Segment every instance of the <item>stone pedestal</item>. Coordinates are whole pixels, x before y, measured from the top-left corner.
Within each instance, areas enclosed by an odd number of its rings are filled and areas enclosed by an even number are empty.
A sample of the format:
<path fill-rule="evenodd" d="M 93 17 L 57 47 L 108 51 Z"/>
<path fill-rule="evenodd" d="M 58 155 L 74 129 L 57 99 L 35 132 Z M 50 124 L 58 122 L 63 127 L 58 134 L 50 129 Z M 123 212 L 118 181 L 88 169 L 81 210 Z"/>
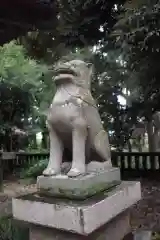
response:
<path fill-rule="evenodd" d="M 107 167 L 103 169 L 96 168 L 97 164 L 96 167 L 92 162 L 92 165 L 88 166 L 88 169 L 86 174 L 75 178 L 70 178 L 64 174 L 50 177 L 43 176 L 39 176 L 37 180 L 37 187 L 40 193 L 43 195 L 55 197 L 60 197 L 72 199 L 80 199 L 82 200 L 97 194 L 112 187 L 117 185 L 121 183 L 120 176 L 120 172 L 119 168 Z M 98 165 L 101 166 L 101 164 Z"/>
<path fill-rule="evenodd" d="M 124 237 L 126 235 L 131 231 L 128 211 L 125 211 L 125 212 L 119 215 L 111 221 L 96 231 L 91 234 L 87 236 L 83 236 L 78 234 L 67 232 L 62 231 L 54 229 L 55 230 L 51 229 L 40 226 L 32 225 L 30 229 L 30 240 L 80 240 L 122 240 Z"/>
<path fill-rule="evenodd" d="M 44 239 L 48 240 L 55 239 L 59 240 L 68 239 L 95 239 L 99 240 L 100 239 L 104 240 L 108 239 L 121 240 L 129 232 L 129 216 L 121 214 L 124 212 L 131 206 L 141 199 L 141 195 L 140 182 L 122 182 L 121 184 L 108 191 L 106 191 L 85 200 L 71 200 L 59 198 L 45 197 L 38 194 L 31 194 L 12 199 L 13 216 L 15 219 L 27 222 L 31 224 L 31 240 L 39 240 Z M 109 235 L 114 237 L 107 238 Z M 101 239 L 97 237 L 101 235 Z M 41 235 L 37 232 L 41 232 Z"/>

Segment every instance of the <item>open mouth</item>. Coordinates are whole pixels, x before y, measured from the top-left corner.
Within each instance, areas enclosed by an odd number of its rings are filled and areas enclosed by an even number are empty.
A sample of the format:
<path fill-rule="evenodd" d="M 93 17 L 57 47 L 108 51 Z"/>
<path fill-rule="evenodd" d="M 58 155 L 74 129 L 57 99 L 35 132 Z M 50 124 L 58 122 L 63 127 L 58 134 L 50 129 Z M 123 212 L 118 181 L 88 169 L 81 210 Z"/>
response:
<path fill-rule="evenodd" d="M 56 70 L 55 71 L 55 76 L 57 76 L 61 74 L 69 74 L 74 76 L 78 76 L 77 75 L 72 69 L 66 68 L 60 68 Z"/>

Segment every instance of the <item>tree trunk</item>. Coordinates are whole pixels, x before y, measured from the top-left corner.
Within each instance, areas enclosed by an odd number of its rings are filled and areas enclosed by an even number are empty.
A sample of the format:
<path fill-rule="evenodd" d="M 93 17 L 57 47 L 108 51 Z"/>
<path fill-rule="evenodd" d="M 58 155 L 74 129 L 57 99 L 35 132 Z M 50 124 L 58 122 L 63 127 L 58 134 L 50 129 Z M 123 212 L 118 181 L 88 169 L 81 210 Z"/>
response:
<path fill-rule="evenodd" d="M 43 149 L 47 149 L 47 134 L 44 130 L 42 133 L 42 147 Z"/>
<path fill-rule="evenodd" d="M 142 142 L 141 135 L 138 140 L 138 144 L 139 142 L 138 147 L 138 151 L 141 152 L 143 151 L 142 144 Z"/>
<path fill-rule="evenodd" d="M 11 153 L 13 149 L 13 140 L 12 131 L 10 131 L 10 149 Z"/>
<path fill-rule="evenodd" d="M 156 151 L 155 146 L 155 142 L 153 129 L 153 125 L 152 121 L 149 121 L 147 124 L 147 129 L 148 139 L 149 151 L 151 152 L 155 152 Z"/>
<path fill-rule="evenodd" d="M 10 152 L 11 150 L 11 138 L 10 129 L 6 129 L 4 139 L 5 147 L 5 151 Z"/>
<path fill-rule="evenodd" d="M 132 146 L 130 141 L 129 139 L 127 143 L 128 145 L 128 151 L 131 152 L 132 152 Z"/>
<path fill-rule="evenodd" d="M 3 163 L 2 154 L 0 154 L 0 192 L 3 192 Z"/>
<path fill-rule="evenodd" d="M 37 144 L 36 135 L 34 135 L 32 136 L 33 140 L 33 148 L 36 149 L 37 148 Z"/>

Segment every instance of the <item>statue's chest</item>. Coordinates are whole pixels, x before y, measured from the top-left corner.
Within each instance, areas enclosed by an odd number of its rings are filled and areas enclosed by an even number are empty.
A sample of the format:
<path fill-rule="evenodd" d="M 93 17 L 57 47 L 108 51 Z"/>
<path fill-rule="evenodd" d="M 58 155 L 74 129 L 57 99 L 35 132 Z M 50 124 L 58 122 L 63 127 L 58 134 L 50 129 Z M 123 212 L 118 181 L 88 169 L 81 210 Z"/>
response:
<path fill-rule="evenodd" d="M 62 86 L 58 88 L 53 100 L 52 105 L 61 104 L 62 102 L 62 104 L 74 97 L 77 97 L 79 93 L 79 88 L 77 86 L 73 85 L 70 85 L 66 86 Z"/>
<path fill-rule="evenodd" d="M 70 125 L 74 119 L 75 119 L 83 115 L 83 112 L 81 104 L 79 97 L 79 88 L 75 86 L 70 86 L 66 88 L 62 88 L 58 89 L 53 100 L 52 104 L 51 104 L 48 116 L 48 120 L 52 122 L 52 124 L 58 124 L 56 123 L 63 125 Z"/>

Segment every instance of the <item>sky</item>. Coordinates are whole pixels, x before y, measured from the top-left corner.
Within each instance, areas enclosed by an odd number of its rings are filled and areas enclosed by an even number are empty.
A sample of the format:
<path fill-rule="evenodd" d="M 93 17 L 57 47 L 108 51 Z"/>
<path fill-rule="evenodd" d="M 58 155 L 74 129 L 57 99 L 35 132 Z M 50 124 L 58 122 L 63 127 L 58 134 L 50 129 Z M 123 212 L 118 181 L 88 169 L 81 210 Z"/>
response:
<path fill-rule="evenodd" d="M 127 105 L 126 104 L 126 99 L 122 96 L 119 95 L 118 98 L 119 103 L 123 106 Z"/>

